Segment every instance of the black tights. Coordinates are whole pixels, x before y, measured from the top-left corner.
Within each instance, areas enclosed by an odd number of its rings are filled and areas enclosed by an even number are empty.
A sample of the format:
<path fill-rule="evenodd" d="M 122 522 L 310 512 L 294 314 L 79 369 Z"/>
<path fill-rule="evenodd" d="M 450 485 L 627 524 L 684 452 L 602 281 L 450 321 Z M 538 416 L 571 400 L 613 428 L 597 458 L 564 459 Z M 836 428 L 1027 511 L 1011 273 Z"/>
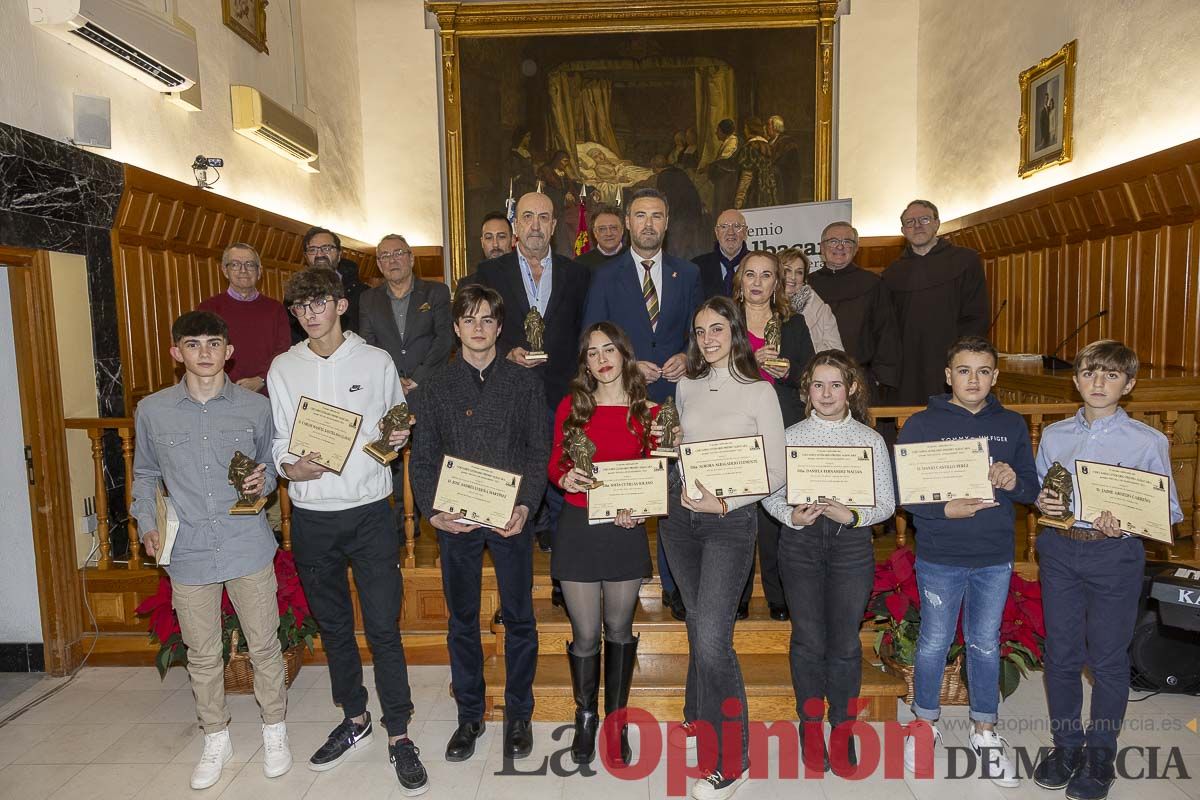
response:
<path fill-rule="evenodd" d="M 590 582 L 560 581 L 571 623 L 573 640 L 571 647 L 572 654 L 581 657 L 594 655 L 600 651 L 602 620 L 604 638 L 615 643 L 625 644 L 633 641 L 632 624 L 638 601 L 641 579 L 623 581 L 600 581 Z"/>

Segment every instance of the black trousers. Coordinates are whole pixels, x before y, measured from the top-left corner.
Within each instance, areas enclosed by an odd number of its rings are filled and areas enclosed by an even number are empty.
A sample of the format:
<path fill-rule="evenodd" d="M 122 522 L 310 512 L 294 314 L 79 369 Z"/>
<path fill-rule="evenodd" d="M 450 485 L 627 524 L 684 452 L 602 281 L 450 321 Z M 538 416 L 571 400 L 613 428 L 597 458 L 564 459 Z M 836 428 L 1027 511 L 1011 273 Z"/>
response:
<path fill-rule="evenodd" d="M 537 664 L 538 640 L 532 600 L 532 526 L 527 523 L 526 529 L 507 539 L 493 530 L 481 526 L 467 533 L 453 534 L 438 530 L 443 587 L 449 615 L 447 640 L 451 667 L 451 680 L 460 723 L 481 721 L 484 711 L 483 656 L 480 635 L 480 605 L 483 553 L 485 546 L 490 552 L 496 575 L 505 630 L 506 685 L 505 690 L 505 720 L 530 720 L 533 709 L 532 686 Z"/>
<path fill-rule="evenodd" d="M 875 567 L 871 528 L 846 528 L 822 516 L 812 525 L 800 530 L 784 528 L 779 546 L 779 558 L 784 587 L 792 613 L 791 620 L 790 664 L 798 715 L 805 720 L 804 704 L 809 698 L 828 699 L 829 719 L 832 726 L 852 718 L 849 709 L 850 701 L 858 697 L 861 689 L 861 647 L 859 631 L 873 585 Z"/>
<path fill-rule="evenodd" d="M 292 531 L 294 557 L 310 608 L 317 621 L 328 662 L 333 700 L 349 719 L 365 713 L 368 693 L 363 684 L 362 666 L 354 630 L 354 616 L 347 575 L 347 565 L 352 569 L 363 617 L 365 631 L 375 664 L 375 682 L 384 716 L 381 722 L 391 736 L 406 734 L 413 710 L 405 656 L 398 624 L 403 593 L 400 565 L 400 542 L 387 499 L 340 511 L 319 512 L 293 506 Z"/>
<path fill-rule="evenodd" d="M 757 552 L 762 571 L 762 582 L 764 593 L 769 604 L 775 606 L 784 606 L 788 604 L 781 581 L 778 555 L 781 527 L 780 523 L 768 514 L 760 504 L 756 504 L 758 523 Z M 751 598 L 756 566 L 752 559 L 749 575 L 740 598 L 740 604 L 748 604 Z"/>

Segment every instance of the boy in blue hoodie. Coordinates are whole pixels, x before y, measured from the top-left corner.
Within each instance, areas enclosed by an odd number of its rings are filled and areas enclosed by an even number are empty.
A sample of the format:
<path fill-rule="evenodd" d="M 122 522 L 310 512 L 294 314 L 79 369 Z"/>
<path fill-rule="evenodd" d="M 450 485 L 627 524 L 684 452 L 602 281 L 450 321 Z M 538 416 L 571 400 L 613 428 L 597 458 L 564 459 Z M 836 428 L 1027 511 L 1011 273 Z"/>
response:
<path fill-rule="evenodd" d="M 1117 519 L 1107 510 L 1093 519 L 1080 519 L 1067 530 L 1044 529 L 1037 541 L 1046 628 L 1045 683 L 1054 747 L 1033 772 L 1036 784 L 1045 789 L 1065 789 L 1070 800 L 1104 800 L 1114 779 L 1114 760 L 1129 693 L 1130 662 L 1128 651 L 1137 617 L 1146 553 L 1141 539 L 1122 533 Z M 1172 471 L 1168 441 L 1162 433 L 1128 416 L 1119 403 L 1134 387 L 1140 362 L 1135 352 L 1118 341 L 1102 340 L 1086 345 L 1075 358 L 1074 383 L 1084 403 L 1075 415 L 1045 428 L 1036 462 L 1040 479 L 1056 461 L 1074 475 L 1076 459 L 1121 465 L 1168 476 L 1170 520 L 1173 525 L 1183 519 Z M 1078 514 L 1081 507 L 1077 486 L 1069 499 L 1043 488 L 1036 501 L 1042 513 L 1058 515 L 1066 508 Z M 1081 675 L 1085 663 L 1092 677 L 1090 720 L 1085 728 L 1081 722 L 1083 693 Z"/>
<path fill-rule="evenodd" d="M 917 552 L 916 573 L 922 599 L 920 632 L 915 659 L 913 713 L 917 719 L 910 725 L 904 753 L 906 769 L 915 773 L 917 739 L 933 741 L 941 737 L 933 723 L 940 717 L 940 687 L 949 649 L 954 639 L 961 607 L 967 656 L 970 715 L 974 725 L 969 743 L 980 757 L 984 775 L 1002 788 L 1018 786 L 1015 769 L 994 729 L 999 705 L 1000 628 L 1014 560 L 1014 503 L 1033 503 L 1039 489 L 1027 425 L 1020 415 L 1004 408 L 990 392 L 999 375 L 995 348 L 982 337 L 963 337 L 948 350 L 945 374 L 953 393 L 930 397 L 927 409 L 910 418 L 900 432 L 896 445 L 986 437 L 991 461 L 988 478 L 994 488 L 995 501 L 959 497 L 948 502 L 905 505 L 915 519 Z"/>

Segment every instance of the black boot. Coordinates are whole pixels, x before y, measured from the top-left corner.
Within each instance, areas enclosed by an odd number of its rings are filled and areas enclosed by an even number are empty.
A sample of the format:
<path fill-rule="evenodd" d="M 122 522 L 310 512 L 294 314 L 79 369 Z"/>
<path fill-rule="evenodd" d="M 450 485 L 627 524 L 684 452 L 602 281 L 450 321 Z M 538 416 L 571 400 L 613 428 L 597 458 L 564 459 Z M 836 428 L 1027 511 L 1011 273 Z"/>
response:
<path fill-rule="evenodd" d="M 605 640 L 604 647 L 605 716 L 627 707 L 638 643 L 636 638 L 630 643 L 616 643 Z M 620 765 L 629 765 L 632 755 L 628 739 L 627 725 L 622 725 L 617 735 L 610 728 L 604 743 L 610 760 L 616 762 L 618 756 Z"/>
<path fill-rule="evenodd" d="M 841 724 L 851 722 L 851 719 L 841 719 L 831 716 L 829 720 L 831 732 L 830 741 L 831 751 L 827 756 L 827 772 L 831 769 L 833 773 L 841 777 L 846 777 L 854 773 L 858 764 L 856 744 L 856 738 L 852 735 L 846 737 L 844 751 L 832 751 L 832 744 L 834 740 L 833 733 Z"/>
<path fill-rule="evenodd" d="M 830 763 L 825 741 L 822 719 L 802 718 L 799 724 L 799 729 L 801 749 L 801 762 L 806 771 L 830 772 Z M 810 736 L 812 740 L 810 745 Z"/>
<path fill-rule="evenodd" d="M 576 706 L 574 732 L 571 755 L 573 762 L 577 764 L 589 763 L 594 759 L 596 734 L 599 726 L 598 699 L 600 663 L 601 656 L 599 652 L 586 656 L 577 656 L 571 652 L 571 643 L 567 642 L 567 649 L 574 697 Z"/>

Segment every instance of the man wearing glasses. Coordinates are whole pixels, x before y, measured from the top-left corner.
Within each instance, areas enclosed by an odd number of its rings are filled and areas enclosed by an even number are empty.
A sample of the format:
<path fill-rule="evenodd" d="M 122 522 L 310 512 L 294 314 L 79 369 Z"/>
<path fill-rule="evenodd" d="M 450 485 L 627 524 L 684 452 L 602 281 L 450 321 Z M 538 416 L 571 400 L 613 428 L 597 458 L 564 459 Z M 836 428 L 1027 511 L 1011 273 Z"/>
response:
<path fill-rule="evenodd" d="M 872 272 L 860 268 L 853 262 L 858 248 L 858 232 L 849 222 L 839 221 L 828 224 L 822 232 L 820 245 L 823 267 L 809 275 L 809 280 L 813 290 L 829 305 L 836 319 L 846 352 L 855 358 L 864 369 L 868 378 L 868 389 L 872 403 L 889 398 L 888 389 L 900 385 L 900 344 L 890 293 L 880 278 Z"/>
<path fill-rule="evenodd" d="M 727 209 L 720 214 L 714 229 L 715 243 L 712 251 L 695 257 L 691 260 L 700 267 L 701 285 L 705 300 L 718 295 L 732 296 L 733 277 L 742 259 L 748 252 L 746 241 L 748 228 L 745 218 L 741 212 L 735 209 Z"/>
<path fill-rule="evenodd" d="M 266 376 L 272 360 L 291 345 L 288 316 L 282 304 L 258 291 L 257 285 L 262 273 L 260 259 L 254 248 L 247 244 L 235 243 L 226 248 L 221 257 L 221 270 L 228 282 L 226 291 L 204 300 L 197 306 L 197 310 L 213 312 L 226 321 L 229 329 L 229 343 L 235 347 L 235 356 L 224 364 L 230 380 L 251 391 L 266 394 Z"/>
<path fill-rule="evenodd" d="M 342 331 L 357 331 L 359 327 L 359 304 L 360 296 L 367 287 L 359 278 L 357 264 L 348 259 L 343 259 L 340 237 L 328 229 L 313 226 L 306 233 L 302 241 L 302 252 L 306 268 L 320 268 L 334 271 L 340 278 L 348 305 L 346 312 L 342 316 Z M 293 344 L 305 339 L 305 333 L 302 327 L 293 320 L 291 326 Z"/>
<path fill-rule="evenodd" d="M 905 405 L 924 404 L 930 395 L 945 393 L 944 363 L 946 351 L 953 343 L 966 336 L 989 338 L 989 300 L 984 271 L 978 253 L 972 249 L 957 246 L 937 237 L 940 221 L 936 206 L 927 200 L 913 200 L 902 212 L 900 219 L 907 245 L 899 258 L 884 271 L 882 277 L 891 294 L 902 340 L 904 369 L 898 387 L 896 402 Z"/>
<path fill-rule="evenodd" d="M 343 332 L 340 321 L 347 308 L 341 283 L 331 270 L 317 268 L 294 273 L 285 288 L 285 301 L 308 337 L 274 360 L 268 375 L 274 424 L 273 459 L 279 474 L 289 479 L 288 494 L 293 504 L 292 529 L 293 553 L 308 603 L 318 624 L 329 667 L 332 699 L 345 716 L 308 761 L 311 771 L 328 771 L 361 750 L 374 733 L 355 630 L 354 610 L 346 570 L 352 569 L 368 645 L 373 656 L 375 680 L 389 756 L 406 797 L 424 793 L 429 779 L 407 730 L 414 709 L 398 621 L 402 598 L 400 541 L 389 504 L 393 472 L 363 452 L 363 445 L 379 437 L 381 419 L 394 406 L 406 400 L 392 357 L 352 332 Z M 311 399 L 362 415 L 357 438 L 340 473 L 321 465 L 319 452 L 309 452 L 300 457 L 289 452 L 289 440 L 300 404 Z M 391 432 L 387 445 L 398 449 L 408 441 L 409 430 Z"/>

